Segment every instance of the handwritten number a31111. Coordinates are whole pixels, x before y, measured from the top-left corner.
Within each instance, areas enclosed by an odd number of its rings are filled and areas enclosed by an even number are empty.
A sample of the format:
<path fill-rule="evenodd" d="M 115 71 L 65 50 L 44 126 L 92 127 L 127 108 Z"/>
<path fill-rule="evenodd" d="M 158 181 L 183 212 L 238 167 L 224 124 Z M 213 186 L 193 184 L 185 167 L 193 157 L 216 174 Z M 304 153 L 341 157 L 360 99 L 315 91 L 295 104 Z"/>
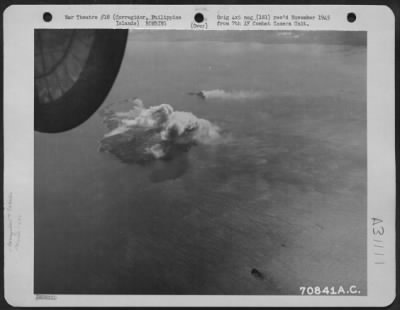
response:
<path fill-rule="evenodd" d="M 385 232 L 384 228 L 384 224 L 382 219 L 376 218 L 375 217 L 370 220 L 372 220 L 372 224 L 373 244 L 374 252 L 375 264 L 384 264 L 384 242 L 383 237 Z"/>

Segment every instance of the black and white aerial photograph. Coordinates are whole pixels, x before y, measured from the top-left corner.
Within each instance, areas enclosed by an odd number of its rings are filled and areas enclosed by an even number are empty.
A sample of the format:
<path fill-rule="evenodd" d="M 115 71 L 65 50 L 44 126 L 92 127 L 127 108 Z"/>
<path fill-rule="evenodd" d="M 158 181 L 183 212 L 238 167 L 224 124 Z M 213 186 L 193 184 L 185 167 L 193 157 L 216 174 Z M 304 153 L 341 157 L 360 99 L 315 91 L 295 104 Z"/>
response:
<path fill-rule="evenodd" d="M 345 294 L 367 296 L 367 31 L 150 30 L 104 29 L 36 29 L 34 35 L 35 130 L 34 135 L 34 294 L 210 295 L 302 295 L 309 286 Z"/>

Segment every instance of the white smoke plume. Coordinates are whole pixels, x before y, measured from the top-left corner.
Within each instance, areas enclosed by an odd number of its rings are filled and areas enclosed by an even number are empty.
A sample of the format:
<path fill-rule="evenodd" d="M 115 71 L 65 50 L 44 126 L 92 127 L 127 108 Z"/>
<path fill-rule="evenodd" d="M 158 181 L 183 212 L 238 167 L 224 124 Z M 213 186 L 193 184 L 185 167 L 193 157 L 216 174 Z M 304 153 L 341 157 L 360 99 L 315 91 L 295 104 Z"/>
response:
<path fill-rule="evenodd" d="M 211 90 L 203 90 L 199 92 L 190 92 L 187 94 L 197 96 L 205 100 L 209 99 L 226 100 L 251 100 L 263 98 L 267 96 L 266 92 L 258 91 L 238 90 L 228 91 L 221 89 L 215 89 Z"/>
<path fill-rule="evenodd" d="M 105 122 L 110 130 L 101 141 L 100 150 L 111 153 L 123 161 L 130 162 L 144 163 L 153 159 L 160 159 L 171 158 L 177 153 L 187 151 L 193 146 L 197 144 L 212 144 L 217 143 L 220 138 L 220 131 L 219 127 L 204 119 L 199 118 L 189 112 L 175 111 L 170 105 L 166 104 L 145 108 L 142 101 L 139 99 L 131 100 L 132 108 L 126 112 L 114 112 L 109 110 L 103 114 Z"/>

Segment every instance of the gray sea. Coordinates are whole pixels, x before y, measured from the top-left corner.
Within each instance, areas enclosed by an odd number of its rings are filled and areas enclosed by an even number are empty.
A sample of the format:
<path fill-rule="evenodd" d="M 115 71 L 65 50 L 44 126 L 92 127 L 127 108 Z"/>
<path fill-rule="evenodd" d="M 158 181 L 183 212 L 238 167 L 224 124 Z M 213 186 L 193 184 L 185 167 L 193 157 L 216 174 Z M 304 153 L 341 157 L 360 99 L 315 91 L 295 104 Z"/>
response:
<path fill-rule="evenodd" d="M 249 39 L 211 40 L 193 35 L 181 40 L 167 33 L 163 39 L 151 32 L 130 35 L 120 72 L 104 105 L 135 97 L 141 98 L 146 106 L 168 103 L 176 110 L 190 112 L 219 126 L 225 138 L 222 144 L 194 146 L 187 154 L 172 161 L 158 161 L 151 165 L 128 164 L 98 150 L 99 142 L 107 131 L 98 112 L 82 125 L 67 132 L 56 134 L 35 133 L 35 270 L 35 293 L 69 294 L 300 294 L 299 287 L 313 285 L 334 287 L 356 285 L 362 294 L 366 294 L 367 253 L 366 150 L 366 47 L 359 44 L 284 41 L 272 43 Z M 204 100 L 187 92 L 224 90 Z"/>

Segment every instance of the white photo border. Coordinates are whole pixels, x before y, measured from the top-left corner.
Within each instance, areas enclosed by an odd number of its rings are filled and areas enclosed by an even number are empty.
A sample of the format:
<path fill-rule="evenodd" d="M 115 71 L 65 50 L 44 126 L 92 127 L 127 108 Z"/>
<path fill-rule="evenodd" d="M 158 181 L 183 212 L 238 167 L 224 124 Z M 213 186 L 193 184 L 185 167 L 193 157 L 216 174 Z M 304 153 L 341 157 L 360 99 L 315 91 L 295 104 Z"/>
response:
<path fill-rule="evenodd" d="M 13 306 L 162 306 L 276 306 L 294 307 L 303 306 L 321 307 L 326 306 L 386 306 L 392 303 L 395 297 L 395 208 L 396 204 L 395 169 L 395 34 L 395 16 L 388 6 L 302 5 L 231 5 L 188 5 L 182 6 L 160 5 L 13 5 L 4 10 L 4 188 L 4 263 L 5 299 Z M 180 15 L 183 19 L 170 21 L 166 27 L 153 26 L 149 29 L 191 29 L 195 12 L 202 12 L 206 19 L 208 29 L 196 29 L 192 31 L 231 30 L 233 28 L 216 26 L 216 14 L 232 15 L 236 13 L 254 15 L 264 11 L 275 15 L 284 14 L 309 15 L 328 14 L 332 17 L 326 22 L 315 21 L 309 27 L 295 26 L 268 27 L 258 26 L 247 27 L 248 30 L 306 30 L 367 31 L 367 138 L 368 176 L 368 214 L 366 219 L 368 230 L 368 285 L 367 296 L 311 296 L 289 295 L 276 296 L 224 295 L 56 295 L 42 296 L 33 294 L 34 220 L 34 57 L 34 29 L 45 28 L 118 28 L 113 20 L 79 20 L 69 21 L 64 18 L 64 14 L 99 15 L 103 14 L 138 15 L 161 14 Z M 385 264 L 377 264 L 373 257 L 374 229 L 372 218 L 381 219 L 384 226 Z M 355 12 L 358 21 L 352 23 L 346 22 L 348 12 Z M 50 23 L 43 20 L 43 12 L 51 12 L 53 19 Z M 135 26 L 125 26 L 120 28 L 135 28 Z M 234 30 L 246 30 L 236 26 Z M 143 25 L 138 29 L 147 29 Z"/>

